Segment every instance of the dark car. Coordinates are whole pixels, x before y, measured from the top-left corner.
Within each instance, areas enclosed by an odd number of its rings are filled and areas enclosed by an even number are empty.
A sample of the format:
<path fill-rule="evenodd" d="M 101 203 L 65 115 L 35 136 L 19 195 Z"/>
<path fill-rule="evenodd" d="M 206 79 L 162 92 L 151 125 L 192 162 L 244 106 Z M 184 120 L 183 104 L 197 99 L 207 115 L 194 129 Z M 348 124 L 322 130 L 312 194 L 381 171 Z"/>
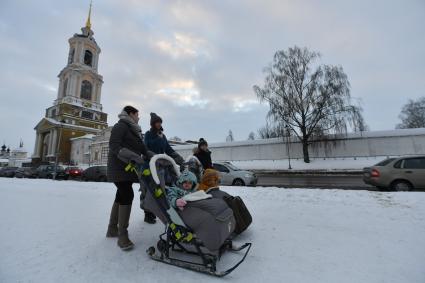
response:
<path fill-rule="evenodd" d="M 56 179 L 67 180 L 68 176 L 62 166 L 56 166 L 56 172 L 55 169 L 55 165 L 40 165 L 37 169 L 38 178 Z"/>
<path fill-rule="evenodd" d="M 76 179 L 81 178 L 83 171 L 84 170 L 78 167 L 67 167 L 65 170 L 69 177 L 70 178 Z"/>
<path fill-rule="evenodd" d="M 87 181 L 106 182 L 107 180 L 107 166 L 99 165 L 98 166 L 94 166 L 90 167 L 83 171 L 82 176 L 83 177 L 81 177 L 83 181 Z"/>
<path fill-rule="evenodd" d="M 18 178 L 37 178 L 38 176 L 37 170 L 36 168 L 26 167 L 21 167 L 23 168 L 18 168 L 15 172 L 15 177 Z"/>
<path fill-rule="evenodd" d="M 4 167 L 0 169 L 0 177 L 6 177 L 13 178 L 15 175 L 15 171 L 19 168 L 17 167 Z"/>

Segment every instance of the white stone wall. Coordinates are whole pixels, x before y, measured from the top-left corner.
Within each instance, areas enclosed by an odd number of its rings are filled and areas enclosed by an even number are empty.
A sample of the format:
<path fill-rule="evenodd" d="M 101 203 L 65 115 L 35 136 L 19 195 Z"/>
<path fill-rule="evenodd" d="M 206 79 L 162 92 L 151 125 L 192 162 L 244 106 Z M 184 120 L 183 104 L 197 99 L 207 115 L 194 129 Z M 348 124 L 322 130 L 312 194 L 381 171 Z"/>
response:
<path fill-rule="evenodd" d="M 107 155 L 109 151 L 109 141 L 111 133 L 112 127 L 108 127 L 108 128 L 101 131 L 99 135 L 95 136 L 92 143 L 90 147 L 90 164 L 102 165 L 106 165 L 107 161 Z"/>
<path fill-rule="evenodd" d="M 425 128 L 423 129 L 413 129 L 386 131 L 366 132 L 359 134 L 352 134 L 342 137 L 330 137 L 328 142 L 317 142 L 309 147 L 310 158 L 355 157 L 389 156 L 425 154 Z M 212 152 L 213 160 L 219 161 L 254 160 L 276 160 L 288 158 L 286 143 L 281 139 L 270 139 L 268 140 L 260 140 L 241 142 L 235 142 L 215 144 L 210 144 L 210 149 Z M 290 158 L 302 158 L 302 144 L 294 138 L 289 144 L 290 148 Z M 192 150 L 194 146 L 175 146 L 175 150 L 181 154 L 185 158 L 192 154 Z"/>
<path fill-rule="evenodd" d="M 71 140 L 71 145 L 70 160 L 76 165 L 84 164 L 88 164 L 89 162 L 89 158 L 90 146 L 93 141 L 91 138 L 78 138 Z"/>

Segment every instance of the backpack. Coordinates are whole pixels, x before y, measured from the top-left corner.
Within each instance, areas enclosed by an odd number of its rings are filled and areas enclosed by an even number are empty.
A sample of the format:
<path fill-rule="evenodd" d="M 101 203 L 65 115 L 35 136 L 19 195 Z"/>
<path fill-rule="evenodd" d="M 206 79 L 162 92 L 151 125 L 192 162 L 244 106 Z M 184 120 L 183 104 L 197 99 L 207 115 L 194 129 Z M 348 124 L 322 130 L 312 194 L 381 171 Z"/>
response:
<path fill-rule="evenodd" d="M 234 216 L 236 220 L 236 227 L 234 232 L 237 234 L 240 234 L 247 229 L 252 222 L 252 217 L 246 206 L 243 201 L 239 196 L 234 197 L 229 195 L 223 197 L 223 198 L 229 207 L 233 210 Z"/>

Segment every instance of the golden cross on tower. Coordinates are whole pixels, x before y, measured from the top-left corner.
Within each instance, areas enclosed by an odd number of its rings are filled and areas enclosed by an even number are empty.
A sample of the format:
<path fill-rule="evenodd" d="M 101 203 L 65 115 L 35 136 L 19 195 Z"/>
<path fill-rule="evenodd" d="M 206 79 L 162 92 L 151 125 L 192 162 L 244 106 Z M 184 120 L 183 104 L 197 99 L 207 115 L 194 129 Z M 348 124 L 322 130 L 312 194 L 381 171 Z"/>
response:
<path fill-rule="evenodd" d="M 92 6 L 92 2 L 91 0 L 90 5 L 88 16 L 86 23 L 86 28 L 90 30 L 91 28 L 91 12 Z"/>

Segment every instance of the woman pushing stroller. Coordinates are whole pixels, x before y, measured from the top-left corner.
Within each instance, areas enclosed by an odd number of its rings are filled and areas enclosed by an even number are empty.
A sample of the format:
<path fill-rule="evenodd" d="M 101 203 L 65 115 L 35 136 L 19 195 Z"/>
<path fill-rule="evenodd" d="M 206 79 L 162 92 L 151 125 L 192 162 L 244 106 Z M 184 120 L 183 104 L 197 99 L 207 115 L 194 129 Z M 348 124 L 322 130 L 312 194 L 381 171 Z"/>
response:
<path fill-rule="evenodd" d="M 108 181 L 114 183 L 117 189 L 110 216 L 106 237 L 118 237 L 117 245 L 123 250 L 131 249 L 134 245 L 128 236 L 128 228 L 134 194 L 132 184 L 140 182 L 134 172 L 124 170 L 129 163 L 141 165 L 145 162 L 142 156 L 146 159 L 150 159 L 154 154 L 148 150 L 143 141 L 141 128 L 138 124 L 139 118 L 139 111 L 135 108 L 131 106 L 126 106 L 118 116 L 119 120 L 112 129 L 109 144 L 109 149 L 107 169 L 107 173 Z"/>

